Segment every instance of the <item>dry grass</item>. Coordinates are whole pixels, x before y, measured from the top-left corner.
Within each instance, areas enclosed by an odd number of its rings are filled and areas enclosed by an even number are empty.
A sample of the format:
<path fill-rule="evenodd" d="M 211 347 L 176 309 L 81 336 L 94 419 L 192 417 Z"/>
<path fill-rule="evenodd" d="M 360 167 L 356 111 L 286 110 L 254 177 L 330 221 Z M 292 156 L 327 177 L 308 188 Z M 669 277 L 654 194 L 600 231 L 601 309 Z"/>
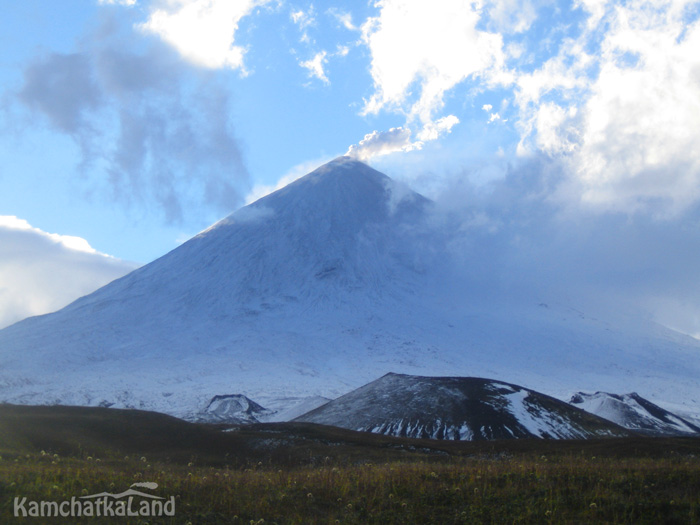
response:
<path fill-rule="evenodd" d="M 307 425 L 262 425 L 230 433 L 139 413 L 135 416 L 144 434 L 109 439 L 107 430 L 115 430 L 113 416 L 123 428 L 133 413 L 70 411 L 71 418 L 21 417 L 22 409 L 10 417 L 0 409 L 0 523 L 13 523 L 13 498 L 26 496 L 30 500 L 60 501 L 86 494 L 123 491 L 136 481 L 157 482 L 156 495 L 176 498 L 176 517 L 148 520 L 141 518 L 82 519 L 86 523 L 299 523 L 395 524 L 504 523 L 700 523 L 700 438 L 657 439 L 647 438 L 551 442 L 535 440 L 488 443 L 436 443 L 385 438 Z M 52 523 L 51 520 L 24 518 L 22 522 Z M 65 523 L 82 522 L 70 517 Z"/>

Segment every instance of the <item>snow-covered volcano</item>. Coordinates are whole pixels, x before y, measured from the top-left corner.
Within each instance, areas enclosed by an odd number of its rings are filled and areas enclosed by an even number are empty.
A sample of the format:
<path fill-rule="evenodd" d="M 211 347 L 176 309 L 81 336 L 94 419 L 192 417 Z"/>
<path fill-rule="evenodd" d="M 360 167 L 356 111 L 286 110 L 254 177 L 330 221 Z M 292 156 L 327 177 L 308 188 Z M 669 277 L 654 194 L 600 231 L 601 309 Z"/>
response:
<path fill-rule="evenodd" d="M 215 396 L 243 395 L 270 410 L 284 410 L 314 395 L 333 399 L 390 371 L 418 375 L 495 377 L 565 399 L 578 390 L 637 391 L 655 402 L 667 402 L 693 412 L 700 403 L 700 343 L 654 324 L 629 319 L 603 320 L 537 296 L 517 300 L 481 289 L 469 280 L 469 270 L 452 261 L 453 237 L 428 200 L 361 163 L 344 156 L 238 211 L 166 255 L 53 314 L 29 319 L 0 331 L 0 400 L 18 403 L 53 403 L 145 408 L 191 418 L 207 408 Z"/>

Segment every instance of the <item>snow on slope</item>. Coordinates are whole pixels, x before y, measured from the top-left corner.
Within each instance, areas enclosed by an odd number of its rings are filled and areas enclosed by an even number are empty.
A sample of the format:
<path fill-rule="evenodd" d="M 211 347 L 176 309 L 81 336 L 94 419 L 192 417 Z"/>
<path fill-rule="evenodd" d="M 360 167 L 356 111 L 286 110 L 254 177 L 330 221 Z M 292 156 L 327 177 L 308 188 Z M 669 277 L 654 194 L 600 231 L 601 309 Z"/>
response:
<path fill-rule="evenodd" d="M 469 268 L 456 268 L 450 258 L 451 234 L 434 216 L 431 202 L 415 193 L 396 190 L 391 179 L 355 160 L 339 158 L 284 188 L 236 212 L 159 259 L 52 314 L 26 320 L 0 331 L 0 400 L 28 404 L 52 403 L 144 408 L 195 419 L 215 396 L 239 394 L 280 413 L 317 396 L 333 399 L 390 371 L 420 375 L 493 377 L 529 386 L 563 399 L 578 390 L 638 391 L 654 401 L 664 400 L 696 412 L 700 402 L 700 343 L 657 325 L 621 317 L 604 320 L 549 301 L 546 307 L 539 297 L 518 299 L 486 290 L 469 279 Z"/>
<path fill-rule="evenodd" d="M 700 428 L 691 422 L 652 403 L 635 393 L 620 395 L 598 392 L 590 394 L 580 392 L 571 397 L 570 403 L 582 409 L 618 424 L 626 428 L 653 434 L 665 435 L 692 434 L 700 433 Z"/>
<path fill-rule="evenodd" d="M 516 385 L 486 379 L 463 377 L 423 377 L 389 373 L 385 376 L 303 415 L 294 420 L 335 426 L 356 430 L 405 437 L 456 440 L 474 440 L 535 437 L 560 439 L 626 435 L 625 430 L 605 420 L 572 407 L 566 403 Z"/>

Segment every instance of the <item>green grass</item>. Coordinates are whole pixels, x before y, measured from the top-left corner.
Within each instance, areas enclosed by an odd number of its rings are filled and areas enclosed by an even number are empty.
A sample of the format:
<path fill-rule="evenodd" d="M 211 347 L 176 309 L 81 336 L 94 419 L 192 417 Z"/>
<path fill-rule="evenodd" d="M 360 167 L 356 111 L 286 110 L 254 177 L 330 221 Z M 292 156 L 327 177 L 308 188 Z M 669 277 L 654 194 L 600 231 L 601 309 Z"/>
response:
<path fill-rule="evenodd" d="M 473 443 L 441 443 L 387 438 L 310 425 L 260 425 L 225 434 L 214 428 L 184 423 L 163 416 L 123 411 L 0 407 L 0 523 L 300 523 L 394 524 L 507 523 L 559 523 L 700 524 L 700 438 L 628 438 L 588 441 L 556 441 L 528 440 Z M 122 491 L 139 480 L 159 483 L 153 494 L 176 498 L 176 517 L 155 519 L 133 518 L 45 520 L 13 517 L 13 498 L 26 496 L 30 500 L 60 501 L 87 494 Z"/>

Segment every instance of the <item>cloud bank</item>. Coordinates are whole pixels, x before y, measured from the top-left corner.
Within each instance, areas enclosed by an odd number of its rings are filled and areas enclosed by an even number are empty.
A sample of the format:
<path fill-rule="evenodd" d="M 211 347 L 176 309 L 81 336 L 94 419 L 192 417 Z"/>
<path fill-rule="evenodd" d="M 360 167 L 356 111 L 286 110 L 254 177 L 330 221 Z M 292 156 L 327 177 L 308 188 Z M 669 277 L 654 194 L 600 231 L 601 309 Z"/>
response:
<path fill-rule="evenodd" d="M 362 115 L 395 114 L 406 121 L 388 131 L 376 130 L 350 149 L 363 159 L 387 153 L 393 143 L 393 151 L 414 151 L 450 133 L 460 125 L 458 101 L 476 106 L 471 119 L 504 126 L 518 141 L 511 155 L 521 158 L 543 154 L 560 162 L 569 179 L 560 190 L 600 211 L 639 212 L 660 216 L 677 214 L 700 200 L 700 152 L 695 146 L 700 140 L 700 44 L 700 22 L 695 2 L 683 0 L 661 0 L 657 2 L 627 2 L 589 1 L 565 5 L 554 11 L 530 1 L 500 0 L 480 3 L 452 0 L 429 6 L 409 0 L 378 0 L 373 4 L 379 12 L 362 23 L 362 41 L 372 59 L 369 67 L 374 91 L 364 102 Z M 396 139 L 399 128 L 404 139 L 410 132 L 412 141 Z M 482 103 L 490 95 L 500 104 Z M 478 107 L 490 109 L 479 116 Z"/>
<path fill-rule="evenodd" d="M 116 259 L 96 251 L 83 238 L 48 233 L 31 226 L 25 221 L 13 216 L 0 216 L 0 329 L 26 317 L 48 313 L 56 310 L 135 269 L 137 265 Z"/>
<path fill-rule="evenodd" d="M 678 215 L 661 218 L 641 213 L 631 215 L 617 211 L 593 209 L 584 201 L 573 202 L 559 192 L 570 183 L 567 168 L 561 161 L 540 155 L 509 164 L 505 176 L 483 184 L 473 183 L 469 172 L 456 172 L 449 178 L 439 175 L 429 196 L 436 202 L 431 227 L 444 231 L 449 242 L 445 248 L 447 259 L 454 262 L 453 293 L 470 298 L 475 307 L 497 304 L 497 300 L 553 303 L 581 310 L 585 315 L 618 320 L 622 316 L 656 322 L 696 337 L 700 337 L 700 267 L 696 264 L 700 257 L 700 238 L 695 227 L 700 219 L 700 203 Z"/>
<path fill-rule="evenodd" d="M 446 2 L 435 9 L 422 11 L 406 0 L 382 0 L 375 3 L 380 14 L 363 24 L 363 39 L 372 57 L 373 94 L 365 103 L 363 114 L 392 113 L 405 116 L 405 124 L 387 132 L 375 131 L 350 150 L 369 160 L 391 151 L 404 151 L 421 166 L 411 167 L 409 161 L 394 161 L 438 201 L 438 219 L 455 234 L 450 250 L 468 272 L 464 293 L 523 295 L 616 311 L 627 309 L 694 336 L 700 336 L 700 269 L 700 236 L 696 228 L 700 215 L 700 125 L 700 22 L 695 1 L 623 2 L 587 1 L 562 7 L 553 14 L 532 2 L 507 0 L 481 3 Z M 448 100 L 460 97 L 482 111 L 484 127 L 496 125 L 512 133 L 499 135 L 502 141 L 490 163 L 493 173 L 486 183 L 476 182 L 488 158 L 467 159 L 450 173 L 439 168 L 439 157 L 419 156 L 418 146 L 440 137 L 439 122 L 451 115 Z"/>

